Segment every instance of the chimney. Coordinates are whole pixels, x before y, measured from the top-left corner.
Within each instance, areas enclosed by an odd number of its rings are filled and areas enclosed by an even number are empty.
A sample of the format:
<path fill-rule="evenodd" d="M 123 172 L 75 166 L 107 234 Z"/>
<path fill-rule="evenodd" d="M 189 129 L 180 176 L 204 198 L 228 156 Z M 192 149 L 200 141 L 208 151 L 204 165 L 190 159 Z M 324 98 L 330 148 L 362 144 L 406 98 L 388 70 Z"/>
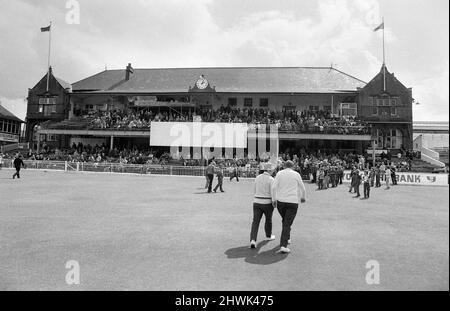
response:
<path fill-rule="evenodd" d="M 126 68 L 126 74 L 125 79 L 127 82 L 130 78 L 130 73 L 131 75 L 134 71 L 132 67 L 131 68 L 131 63 L 129 63 Z"/>

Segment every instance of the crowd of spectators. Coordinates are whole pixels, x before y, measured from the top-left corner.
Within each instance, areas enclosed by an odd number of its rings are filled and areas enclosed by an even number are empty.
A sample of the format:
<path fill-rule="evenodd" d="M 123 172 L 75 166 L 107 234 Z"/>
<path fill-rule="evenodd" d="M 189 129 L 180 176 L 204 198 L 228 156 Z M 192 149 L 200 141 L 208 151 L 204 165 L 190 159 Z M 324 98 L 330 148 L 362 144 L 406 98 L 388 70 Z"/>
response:
<path fill-rule="evenodd" d="M 250 129 L 255 128 L 259 125 L 275 125 L 278 130 L 285 132 L 323 133 L 326 134 L 369 134 L 370 130 L 368 125 L 354 116 L 334 116 L 328 111 L 324 110 L 312 111 L 308 110 L 304 111 L 291 110 L 277 111 L 263 109 L 226 107 L 222 106 L 217 110 L 210 109 L 195 111 L 190 110 L 180 111 L 171 110 L 162 112 L 161 111 L 155 112 L 151 110 L 143 110 L 126 113 L 122 111 L 117 111 L 99 112 L 91 116 L 90 127 L 97 129 L 120 129 L 124 130 L 145 129 L 150 127 L 151 122 L 184 122 L 193 121 L 199 119 L 203 122 L 246 123 L 249 125 Z"/>

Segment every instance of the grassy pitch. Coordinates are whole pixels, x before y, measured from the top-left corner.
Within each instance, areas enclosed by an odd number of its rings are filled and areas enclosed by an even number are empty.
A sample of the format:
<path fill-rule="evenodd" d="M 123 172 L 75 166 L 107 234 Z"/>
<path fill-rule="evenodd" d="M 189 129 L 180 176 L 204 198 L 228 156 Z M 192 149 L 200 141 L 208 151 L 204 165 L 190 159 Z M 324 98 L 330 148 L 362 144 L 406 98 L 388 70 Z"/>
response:
<path fill-rule="evenodd" d="M 207 194 L 204 189 L 205 178 L 126 175 L 98 173 L 88 174 L 23 170 L 21 180 L 11 180 L 12 170 L 2 169 L 0 173 L 0 290 L 449 290 L 449 187 L 394 186 L 389 191 L 383 188 L 373 189 L 369 200 L 354 199 L 347 186 L 317 192 L 314 185 L 307 184 L 307 204 L 301 205 L 292 229 L 292 252 L 288 255 L 277 254 L 281 225 L 280 215 L 275 211 L 273 216 L 275 241 L 263 242 L 263 222 L 260 227 L 257 250 L 248 249 L 250 227 L 252 218 L 252 194 L 253 184 L 252 180 L 224 181 L 225 193 Z M 65 265 L 68 260 L 76 260 L 80 266 L 80 285 L 68 285 L 65 280 L 68 270 Z M 366 283 L 366 263 L 370 260 L 377 260 L 380 270 L 380 284 L 370 285 Z"/>

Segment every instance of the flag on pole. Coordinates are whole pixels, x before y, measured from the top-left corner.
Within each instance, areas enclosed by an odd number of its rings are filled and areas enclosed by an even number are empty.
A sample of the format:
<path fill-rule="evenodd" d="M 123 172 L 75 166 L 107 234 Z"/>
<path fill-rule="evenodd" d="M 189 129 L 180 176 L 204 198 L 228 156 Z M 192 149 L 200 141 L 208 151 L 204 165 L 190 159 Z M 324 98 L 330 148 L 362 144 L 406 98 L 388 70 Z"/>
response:
<path fill-rule="evenodd" d="M 41 32 L 49 32 L 50 30 L 51 25 L 47 26 L 49 27 L 43 27 L 41 28 Z"/>
<path fill-rule="evenodd" d="M 374 29 L 374 33 L 375 32 L 381 29 L 384 29 L 384 22 L 382 22 L 379 26 Z"/>

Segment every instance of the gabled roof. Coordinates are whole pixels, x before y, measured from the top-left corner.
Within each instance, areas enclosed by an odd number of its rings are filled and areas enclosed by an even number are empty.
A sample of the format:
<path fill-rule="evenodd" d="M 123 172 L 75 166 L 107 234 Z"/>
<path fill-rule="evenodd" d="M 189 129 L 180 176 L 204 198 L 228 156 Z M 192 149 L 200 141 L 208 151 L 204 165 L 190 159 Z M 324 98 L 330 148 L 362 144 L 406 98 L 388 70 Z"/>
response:
<path fill-rule="evenodd" d="M 55 76 L 54 76 L 55 78 L 61 86 L 65 89 L 70 88 L 71 86 L 71 84 L 67 82 L 62 79 Z"/>
<path fill-rule="evenodd" d="M 23 121 L 17 117 L 12 113 L 1 105 L 0 106 L 0 119 L 5 119 L 17 121 L 23 123 L 25 122 Z"/>
<path fill-rule="evenodd" d="M 92 91 L 98 91 L 105 93 L 180 93 L 187 92 L 190 86 L 193 87 L 200 76 L 204 75 L 216 92 L 257 93 L 324 93 L 355 92 L 358 87 L 364 87 L 365 82 L 333 68 L 327 67 L 218 67 L 214 68 L 171 68 L 149 69 L 135 69 L 127 82 L 125 78 L 125 70 L 107 70 L 72 84 L 73 92 Z"/>

